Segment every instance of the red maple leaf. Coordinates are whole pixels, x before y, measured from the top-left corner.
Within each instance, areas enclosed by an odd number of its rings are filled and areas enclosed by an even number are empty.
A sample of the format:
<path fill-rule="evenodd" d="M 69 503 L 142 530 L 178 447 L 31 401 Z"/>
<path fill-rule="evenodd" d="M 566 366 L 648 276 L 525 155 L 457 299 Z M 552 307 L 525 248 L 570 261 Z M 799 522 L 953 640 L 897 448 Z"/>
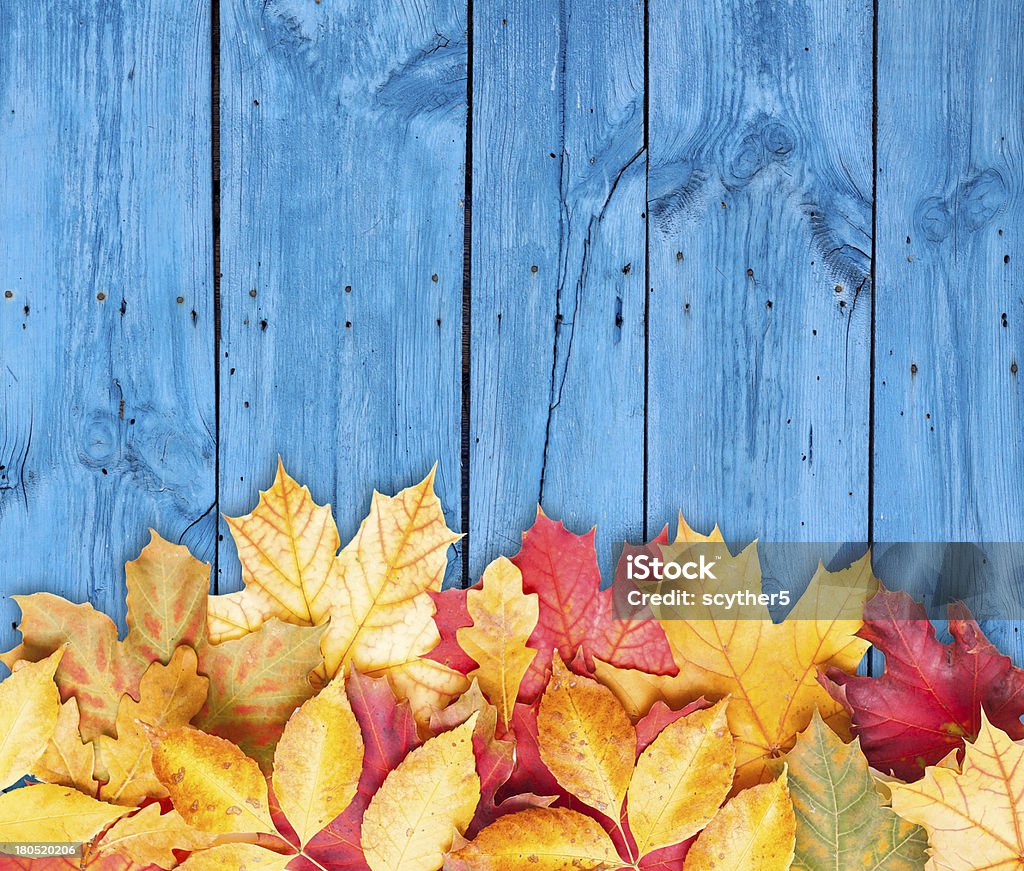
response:
<path fill-rule="evenodd" d="M 520 701 L 531 702 L 538 698 L 546 682 L 547 666 L 555 649 L 569 662 L 581 652 L 589 669 L 595 657 L 618 667 L 638 669 L 657 675 L 675 675 L 678 671 L 662 628 L 656 620 L 618 619 L 614 612 L 611 589 L 602 591 L 594 541 L 595 530 L 577 536 L 539 510 L 535 523 L 523 536 L 522 550 L 511 560 L 522 571 L 524 592 L 538 594 L 540 619 L 527 644 L 539 651 L 521 685 Z"/>
<path fill-rule="evenodd" d="M 865 604 L 863 628 L 857 633 L 885 654 L 885 670 L 879 678 L 855 676 L 830 668 L 821 682 L 851 712 L 854 734 L 858 736 L 864 753 L 873 767 L 906 780 L 921 778 L 925 766 L 937 763 L 952 750 L 962 750 L 965 740 L 977 737 L 982 708 L 992 723 L 1016 740 L 1024 737 L 1020 716 L 1024 711 L 1024 671 L 1018 669 L 988 641 L 964 605 L 949 607 L 949 630 L 954 640 L 949 644 L 940 643 L 923 607 L 903 592 L 881 591 Z"/>

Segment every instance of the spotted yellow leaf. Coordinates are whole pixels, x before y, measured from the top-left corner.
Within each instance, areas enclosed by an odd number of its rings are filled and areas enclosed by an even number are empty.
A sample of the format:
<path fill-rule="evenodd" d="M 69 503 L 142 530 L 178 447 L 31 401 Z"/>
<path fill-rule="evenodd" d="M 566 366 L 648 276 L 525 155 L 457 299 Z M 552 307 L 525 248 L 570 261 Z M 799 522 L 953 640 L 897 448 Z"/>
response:
<path fill-rule="evenodd" d="M 270 816 L 267 784 L 257 764 L 230 742 L 189 727 L 168 730 L 153 726 L 145 726 L 153 747 L 152 762 L 156 775 L 167 791 L 175 808 L 187 823 L 201 831 L 226 834 L 237 833 L 272 833 L 276 831 Z"/>
<path fill-rule="evenodd" d="M 361 842 L 367 864 L 372 871 L 437 871 L 442 865 L 444 854 L 451 848 L 455 834 L 464 832 L 472 818 L 480 797 L 480 781 L 475 766 L 472 739 L 476 718 L 475 714 L 464 724 L 429 740 L 409 754 L 387 777 L 368 805 L 361 826 Z"/>
<path fill-rule="evenodd" d="M 641 856 L 670 845 L 681 843 L 703 828 L 712 820 L 731 789 L 734 772 L 735 751 L 727 720 L 727 701 L 723 700 L 711 708 L 694 712 L 669 724 L 640 755 L 628 791 L 629 823 Z"/>
<path fill-rule="evenodd" d="M 551 679 L 541 699 L 537 719 L 540 756 L 559 784 L 588 806 L 617 822 L 633 769 L 636 750 L 636 736 L 632 725 L 613 694 L 594 680 L 574 674 L 566 668 L 557 653 L 552 662 Z"/>
<path fill-rule="evenodd" d="M 683 871 L 789 871 L 794 854 L 795 834 L 795 817 L 787 785 L 786 772 L 776 780 L 743 790 L 724 806 L 702 832 L 686 854 Z"/>
<path fill-rule="evenodd" d="M 363 748 L 362 734 L 346 695 L 344 681 L 337 679 L 296 711 L 288 722 L 275 753 L 273 779 L 274 791 L 282 809 L 303 845 L 346 809 L 355 795 L 362 768 Z"/>

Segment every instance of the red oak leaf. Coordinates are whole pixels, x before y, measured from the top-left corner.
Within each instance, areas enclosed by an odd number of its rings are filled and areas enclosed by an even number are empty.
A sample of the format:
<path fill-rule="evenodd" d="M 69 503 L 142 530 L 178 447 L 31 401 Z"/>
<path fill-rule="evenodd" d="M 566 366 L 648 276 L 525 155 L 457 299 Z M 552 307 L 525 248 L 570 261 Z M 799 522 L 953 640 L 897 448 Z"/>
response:
<path fill-rule="evenodd" d="M 861 747 L 873 767 L 906 780 L 920 779 L 926 766 L 936 764 L 952 750 L 962 750 L 965 738 L 971 741 L 979 733 L 982 707 L 991 722 L 1015 739 L 1024 737 L 1020 716 L 1024 711 L 1024 673 L 988 641 L 964 606 L 949 607 L 951 644 L 940 644 L 924 609 L 905 593 L 882 590 L 865 605 L 864 625 L 857 635 L 873 643 L 885 656 L 885 670 L 879 678 L 855 676 L 831 668 L 821 682 L 851 713 L 854 734 L 860 738 Z"/>
<path fill-rule="evenodd" d="M 611 590 L 600 590 L 601 582 L 594 543 L 594 530 L 577 536 L 539 510 L 535 523 L 523 536 L 522 550 L 511 560 L 522 572 L 524 593 L 537 593 L 539 600 L 539 621 L 527 644 L 539 651 L 521 685 L 520 700 L 533 702 L 542 692 L 551 655 L 557 648 L 566 660 L 572 660 L 581 650 L 588 667 L 592 667 L 594 656 L 617 667 L 639 669 L 656 675 L 675 675 L 678 671 L 662 628 L 656 620 L 620 620 L 614 615 Z"/>
<path fill-rule="evenodd" d="M 412 713 L 407 703 L 397 701 L 386 678 L 375 679 L 361 675 L 353 669 L 346 682 L 348 698 L 362 733 L 364 744 L 364 763 L 356 794 L 348 808 L 310 841 L 305 852 L 324 867 L 337 871 L 369 871 L 360 843 L 360 832 L 363 815 L 371 799 L 388 775 L 420 742 Z M 305 871 L 318 871 L 317 866 L 302 857 L 297 857 L 288 867 Z"/>
<path fill-rule="evenodd" d="M 424 657 L 440 663 L 465 674 L 478 667 L 478 663 L 466 654 L 457 642 L 456 634 L 458 629 L 473 626 L 473 618 L 468 614 L 467 599 L 467 589 L 452 588 L 442 591 L 427 590 L 427 594 L 431 597 L 436 609 L 434 617 L 441 639 L 439 643 Z M 480 586 L 479 581 L 476 588 Z"/>

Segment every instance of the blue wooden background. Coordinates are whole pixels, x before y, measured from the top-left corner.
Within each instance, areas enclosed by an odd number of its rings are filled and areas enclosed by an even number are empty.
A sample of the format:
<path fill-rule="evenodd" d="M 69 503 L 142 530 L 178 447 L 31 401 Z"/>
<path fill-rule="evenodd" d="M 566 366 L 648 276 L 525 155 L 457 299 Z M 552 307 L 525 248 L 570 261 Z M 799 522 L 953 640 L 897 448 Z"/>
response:
<path fill-rule="evenodd" d="M 271 479 L 277 452 L 319 500 L 333 503 L 344 539 L 355 531 L 374 487 L 391 492 L 420 478 L 435 460 L 449 525 L 466 533 L 448 580 L 472 580 L 497 553 L 513 553 L 538 504 L 580 531 L 597 522 L 600 557 L 607 570 L 614 542 L 655 532 L 682 508 L 697 528 L 719 522 L 731 540 L 1024 540 L 1024 446 L 1022 442 L 1024 136 L 1024 17 L 1018 0 L 431 0 L 40 0 L 0 0 L 0 550 L 4 593 L 49 589 L 123 613 L 122 564 L 142 547 L 149 525 L 214 564 L 217 590 L 239 585 L 234 549 L 218 516 L 246 511 Z M 1022 661 L 1015 623 L 989 625 L 995 641 Z M 5 597 L 0 645 L 11 644 L 16 608 Z"/>

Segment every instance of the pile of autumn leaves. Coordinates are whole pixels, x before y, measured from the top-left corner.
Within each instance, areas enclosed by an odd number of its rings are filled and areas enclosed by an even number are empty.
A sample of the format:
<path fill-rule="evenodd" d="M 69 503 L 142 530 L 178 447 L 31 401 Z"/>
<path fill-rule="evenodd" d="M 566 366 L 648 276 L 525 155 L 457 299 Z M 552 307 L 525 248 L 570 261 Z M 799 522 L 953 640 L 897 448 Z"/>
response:
<path fill-rule="evenodd" d="M 458 538 L 447 528 L 431 477 L 391 498 L 377 493 L 355 539 L 342 549 L 332 515 L 281 469 L 251 515 L 230 520 L 246 587 L 228 596 L 208 596 L 209 568 L 158 535 L 126 569 L 129 631 L 123 641 L 106 615 L 46 593 L 21 598 L 23 644 L 3 657 L 13 674 L 0 685 L 0 786 L 9 787 L 29 773 L 38 783 L 0 795 L 0 841 L 87 841 L 85 859 L 5 860 L 5 866 L 105 869 L 370 869 L 376 871 L 615 869 L 882 869 L 1018 867 L 1024 857 L 1024 737 L 1024 675 L 990 645 L 967 613 L 951 612 L 952 644 L 942 645 L 921 610 L 904 595 L 880 591 L 866 559 L 837 574 L 820 569 L 790 616 L 780 624 L 749 610 L 739 619 L 695 612 L 689 620 L 617 620 L 599 578 L 592 533 L 579 537 L 540 512 L 517 555 L 492 562 L 474 589 L 440 591 L 449 546 Z M 714 590 L 744 589 L 760 576 L 754 546 L 720 564 Z M 879 679 L 852 675 L 870 643 L 885 654 L 886 671 Z M 705 541 L 680 521 L 676 543 Z"/>

